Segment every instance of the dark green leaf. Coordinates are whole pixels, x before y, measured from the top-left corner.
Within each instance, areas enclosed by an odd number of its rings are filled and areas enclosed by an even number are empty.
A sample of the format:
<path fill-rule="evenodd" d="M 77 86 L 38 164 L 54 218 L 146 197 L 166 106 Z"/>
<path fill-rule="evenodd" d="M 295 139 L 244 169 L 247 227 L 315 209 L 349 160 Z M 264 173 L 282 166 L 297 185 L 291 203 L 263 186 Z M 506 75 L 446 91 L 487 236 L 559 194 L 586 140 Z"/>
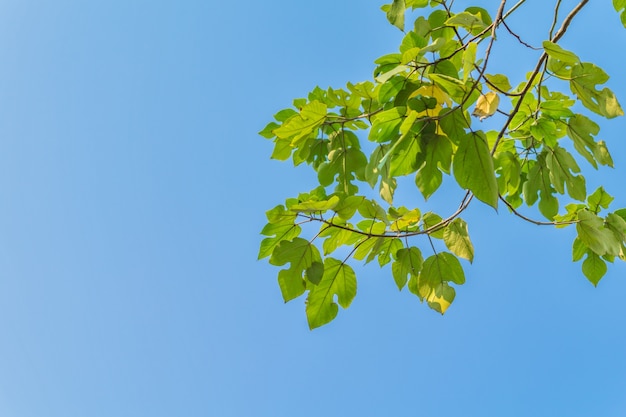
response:
<path fill-rule="evenodd" d="M 460 141 L 459 146 L 453 159 L 453 168 L 455 179 L 462 188 L 469 189 L 480 200 L 497 209 L 498 197 L 498 187 L 494 171 L 493 160 L 486 142 L 486 138 L 482 132 L 473 132 Z"/>

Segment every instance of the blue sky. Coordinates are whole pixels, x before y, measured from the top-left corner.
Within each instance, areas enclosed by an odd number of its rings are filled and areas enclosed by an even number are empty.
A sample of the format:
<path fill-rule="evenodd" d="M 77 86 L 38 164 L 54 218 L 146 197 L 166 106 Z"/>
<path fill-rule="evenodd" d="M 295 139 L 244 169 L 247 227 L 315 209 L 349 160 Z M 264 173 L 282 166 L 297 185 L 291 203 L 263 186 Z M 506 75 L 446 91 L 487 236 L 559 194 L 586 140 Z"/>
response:
<path fill-rule="evenodd" d="M 316 184 L 312 172 L 270 160 L 271 144 L 257 135 L 273 114 L 318 85 L 323 88 L 371 78 L 374 58 L 395 51 L 402 35 L 387 23 L 377 1 L 251 2 L 110 0 L 106 2 L 9 0 L 0 3 L 0 398 L 0 415 L 22 417 L 123 416 L 476 416 L 614 416 L 626 414 L 625 264 L 615 263 L 596 289 L 570 260 L 573 230 L 542 229 L 476 204 L 465 215 L 477 253 L 474 264 L 466 268 L 467 280 L 445 318 L 433 312 L 406 291 L 399 294 L 388 269 L 355 266 L 359 280 L 358 298 L 332 324 L 309 332 L 302 298 L 283 305 L 276 279 L 278 269 L 256 259 L 265 210 Z M 609 2 L 593 2 L 573 25 L 562 44 L 611 73 L 610 86 L 626 104 L 622 51 L 626 34 Z M 623 179 L 626 172 L 625 118 L 600 123 L 617 169 L 606 169 L 589 176 L 589 184 L 602 184 L 616 197 L 614 208 L 626 207 Z M 495 44 L 502 57 L 493 64 L 506 69 L 519 56 L 507 52 L 505 35 Z M 520 26 L 541 18 L 530 1 L 517 21 Z"/>

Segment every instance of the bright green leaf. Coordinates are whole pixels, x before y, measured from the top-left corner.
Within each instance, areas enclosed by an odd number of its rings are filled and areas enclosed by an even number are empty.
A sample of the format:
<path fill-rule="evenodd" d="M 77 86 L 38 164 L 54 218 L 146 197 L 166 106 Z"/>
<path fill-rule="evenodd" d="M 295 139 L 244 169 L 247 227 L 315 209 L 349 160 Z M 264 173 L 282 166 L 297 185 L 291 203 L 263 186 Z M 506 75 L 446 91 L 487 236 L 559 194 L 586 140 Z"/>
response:
<path fill-rule="evenodd" d="M 413 276 L 417 277 L 422 267 L 423 259 L 421 251 L 416 247 L 407 248 L 398 250 L 396 254 L 396 259 L 392 264 L 392 273 L 399 290 L 401 290 L 406 285 L 409 276 Z"/>
<path fill-rule="evenodd" d="M 356 295 L 357 285 L 356 276 L 352 268 L 346 264 L 334 258 L 326 258 L 324 262 L 324 273 L 322 278 L 318 285 L 312 287 L 307 298 L 306 311 L 309 327 L 312 329 L 319 327 L 333 320 L 337 316 L 338 307 L 334 300 L 337 296 L 337 302 L 344 308 L 348 308 Z"/>
<path fill-rule="evenodd" d="M 444 230 L 443 240 L 449 250 L 457 256 L 472 262 L 474 255 L 474 248 L 470 240 L 467 229 L 467 225 L 465 221 L 459 218 L 455 218 Z"/>
<path fill-rule="evenodd" d="M 595 253 L 600 256 L 605 255 L 618 255 L 620 251 L 620 243 L 615 237 L 611 230 L 605 228 L 603 220 L 595 214 L 586 210 L 582 210 L 578 212 L 578 218 L 579 222 L 575 225 L 578 233 L 578 238 Z"/>
<path fill-rule="evenodd" d="M 543 42 L 543 47 L 546 52 L 550 57 L 566 63 L 573 64 L 580 62 L 578 56 L 571 52 L 564 49 L 557 44 L 547 40 Z"/>

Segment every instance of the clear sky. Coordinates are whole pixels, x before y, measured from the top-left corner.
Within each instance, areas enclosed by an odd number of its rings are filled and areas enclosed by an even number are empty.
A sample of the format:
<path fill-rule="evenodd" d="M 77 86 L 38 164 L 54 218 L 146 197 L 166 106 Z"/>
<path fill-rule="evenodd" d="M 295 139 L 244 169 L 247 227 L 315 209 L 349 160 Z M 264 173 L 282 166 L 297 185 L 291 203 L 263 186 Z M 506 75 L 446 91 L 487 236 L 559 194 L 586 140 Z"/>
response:
<path fill-rule="evenodd" d="M 465 215 L 476 250 L 474 265 L 466 265 L 467 283 L 458 289 L 456 301 L 443 318 L 406 291 L 399 293 L 388 269 L 355 266 L 359 280 L 358 298 L 332 324 L 309 332 L 302 298 L 284 305 L 276 280 L 278 269 L 256 259 L 265 210 L 316 184 L 311 172 L 269 159 L 272 144 L 257 135 L 273 114 L 318 85 L 323 88 L 371 78 L 374 58 L 396 50 L 402 34 L 389 25 L 375 0 L 264 1 L 162 0 L 57 1 L 7 0 L 0 2 L 0 341 L 0 415 L 9 417 L 158 416 L 272 417 L 295 416 L 626 416 L 626 265 L 617 262 L 595 289 L 570 260 L 574 231 L 539 228 L 477 204 Z M 626 32 L 607 2 L 591 2 L 562 43 L 613 76 L 609 84 L 626 105 L 623 48 Z M 602 122 L 601 137 L 607 141 L 617 167 L 590 175 L 589 184 L 602 184 L 616 197 L 615 208 L 626 207 L 626 171 L 625 118 Z M 517 24 L 522 27 L 536 23 L 542 1 L 528 1 Z M 494 51 L 503 55 L 494 65 L 512 65 L 505 34 Z M 492 10 L 498 2 L 482 1 Z"/>

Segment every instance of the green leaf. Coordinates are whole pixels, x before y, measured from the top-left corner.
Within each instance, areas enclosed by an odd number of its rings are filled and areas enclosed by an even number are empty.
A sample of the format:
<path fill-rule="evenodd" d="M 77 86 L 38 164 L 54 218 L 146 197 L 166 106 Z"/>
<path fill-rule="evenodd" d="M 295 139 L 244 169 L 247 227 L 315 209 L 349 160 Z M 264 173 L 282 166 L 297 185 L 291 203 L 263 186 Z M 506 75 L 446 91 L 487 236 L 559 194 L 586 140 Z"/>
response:
<path fill-rule="evenodd" d="M 524 198 L 529 206 L 534 204 L 537 200 L 537 193 L 539 193 L 540 200 L 539 205 L 539 210 L 546 218 L 552 220 L 558 214 L 559 204 L 557 199 L 553 196 L 554 190 L 552 187 L 550 172 L 546 165 L 544 152 L 537 157 L 536 163 L 528 163 L 531 167 L 526 181 L 523 186 Z"/>
<path fill-rule="evenodd" d="M 449 281 L 453 282 L 456 284 L 461 285 L 465 283 L 465 276 L 461 265 L 457 257 L 447 252 L 442 252 L 425 259 L 422 270 L 420 274 L 420 280 L 423 279 L 434 282 Z"/>
<path fill-rule="evenodd" d="M 443 315 L 447 310 L 455 298 L 455 289 L 446 282 L 441 282 L 435 289 L 428 297 L 427 299 L 429 307 Z"/>
<path fill-rule="evenodd" d="M 606 225 L 614 234 L 617 240 L 622 241 L 626 240 L 626 220 L 622 217 L 615 213 L 610 213 L 606 218 Z"/>
<path fill-rule="evenodd" d="M 384 209 L 374 200 L 370 200 L 365 199 L 361 203 L 358 208 L 359 214 L 367 219 L 374 219 L 381 220 L 385 222 L 389 221 L 388 220 L 387 215 Z"/>
<path fill-rule="evenodd" d="M 380 237 L 365 237 L 358 245 L 352 256 L 355 260 L 364 260 L 367 255 L 366 263 L 371 262 L 379 253 L 383 249 L 383 245 L 387 239 Z M 373 234 L 377 232 L 372 231 Z M 384 230 L 384 226 L 382 229 Z"/>
<path fill-rule="evenodd" d="M 274 130 L 273 132 L 279 139 L 291 139 L 292 146 L 295 144 L 301 139 L 310 134 L 322 124 L 325 119 L 327 112 L 327 106 L 323 103 L 316 100 L 305 105 L 300 111 L 300 113 L 295 115 L 290 118 L 280 127 Z"/>
<path fill-rule="evenodd" d="M 333 209 L 339 218 L 346 220 L 352 218 L 358 208 L 366 198 L 362 196 L 349 196 L 342 199 Z"/>
<path fill-rule="evenodd" d="M 386 4 L 382 10 L 386 11 L 387 18 L 391 24 L 397 27 L 404 32 L 404 23 L 405 11 L 406 7 L 405 0 L 393 0 L 393 2 L 390 6 Z"/>
<path fill-rule="evenodd" d="M 395 260 L 392 264 L 392 273 L 396 284 L 400 291 L 406 285 L 409 276 L 413 276 L 417 277 L 422 267 L 423 259 L 421 252 L 417 247 L 412 247 L 408 248 L 397 250 Z"/>
<path fill-rule="evenodd" d="M 428 212 L 423 215 L 422 219 L 423 225 L 423 229 L 426 230 L 437 225 L 440 225 L 443 219 L 437 214 L 430 212 Z M 430 233 L 429 236 L 439 239 L 443 239 L 444 232 L 443 227 L 439 229 Z"/>
<path fill-rule="evenodd" d="M 505 75 L 501 74 L 497 74 L 493 75 L 485 74 L 485 78 L 488 80 L 487 86 L 491 89 L 497 92 L 508 92 L 512 88 L 510 83 L 508 79 Z"/>
<path fill-rule="evenodd" d="M 453 288 L 449 286 L 448 282 L 451 281 L 462 285 L 465 281 L 464 273 L 461 266 L 457 258 L 449 253 L 444 252 L 431 256 L 425 260 L 421 271 L 417 279 L 412 278 L 408 288 L 417 295 L 422 301 L 426 300 L 430 307 L 443 314 L 447 309 L 454 299 L 455 293 Z"/>
<path fill-rule="evenodd" d="M 401 240 L 396 238 L 391 239 L 387 238 L 380 249 L 378 253 L 378 262 L 381 267 L 391 262 L 392 257 L 394 257 L 398 251 L 402 249 L 403 245 Z"/>
<path fill-rule="evenodd" d="M 477 42 L 470 42 L 467 46 L 463 53 L 463 81 L 466 82 L 469 76 L 474 69 L 476 58 Z"/>
<path fill-rule="evenodd" d="M 285 240 L 288 241 L 300 235 L 301 227 L 292 223 L 274 224 L 268 223 L 263 229 L 261 233 L 267 236 L 272 236 L 262 240 L 258 256 L 258 260 L 271 255 L 276 247 L 280 242 Z"/>
<path fill-rule="evenodd" d="M 497 179 L 498 180 L 499 190 L 502 195 L 515 193 L 518 189 L 520 185 L 521 169 L 521 165 L 517 156 L 510 152 L 506 151 L 507 152 L 501 152 L 496 155 L 497 169 L 500 175 Z"/>
<path fill-rule="evenodd" d="M 600 160 L 601 156 L 599 147 L 593 137 L 598 134 L 600 129 L 598 125 L 585 116 L 577 114 L 569 119 L 567 126 L 567 133 L 574 143 L 574 147 L 578 153 L 584 157 L 590 164 L 597 168 L 596 160 L 602 163 Z"/>
<path fill-rule="evenodd" d="M 618 255 L 620 252 L 620 243 L 610 229 L 605 228 L 603 220 L 595 214 L 586 210 L 582 210 L 578 212 L 578 218 L 579 222 L 575 225 L 578 233 L 578 238 L 595 253 L 600 256 L 607 255 Z"/>
<path fill-rule="evenodd" d="M 459 146 L 453 159 L 453 166 L 454 176 L 459 185 L 463 188 L 468 189 L 480 200 L 497 209 L 498 197 L 498 187 L 494 170 L 493 160 L 484 135 L 482 132 L 472 132 L 460 141 Z"/>
<path fill-rule="evenodd" d="M 312 287 L 307 298 L 306 311 L 308 321 L 310 329 L 314 329 L 330 322 L 336 317 L 338 311 L 338 307 L 334 300 L 337 296 L 337 302 L 344 308 L 349 307 L 356 294 L 357 287 L 356 276 L 352 268 L 346 264 L 334 258 L 326 258 L 324 262 L 324 273 L 322 278 L 318 285 Z"/>
<path fill-rule="evenodd" d="M 459 218 L 455 218 L 444 230 L 443 240 L 449 250 L 457 256 L 472 262 L 474 255 L 474 249 L 469 237 L 467 229 L 467 225 L 465 221 Z"/>
<path fill-rule="evenodd" d="M 473 7 L 466 7 L 465 11 L 470 13 L 475 16 L 477 16 L 482 20 L 485 25 L 486 26 L 487 26 L 491 25 L 492 21 L 492 20 L 487 10 L 481 7 L 471 6 Z"/>
<path fill-rule="evenodd" d="M 405 212 L 394 221 L 391 226 L 391 230 L 398 231 L 404 231 L 417 225 L 421 218 L 421 214 L 418 208 Z"/>
<path fill-rule="evenodd" d="M 305 201 L 290 207 L 290 210 L 297 212 L 313 213 L 320 212 L 324 212 L 328 210 L 333 209 L 339 202 L 339 196 L 331 196 L 328 200 L 322 201 Z"/>
<path fill-rule="evenodd" d="M 300 296 L 305 292 L 306 288 L 305 280 L 302 277 L 301 273 L 297 273 L 296 271 L 289 269 L 284 269 L 279 271 L 278 276 L 278 281 L 282 296 L 285 302 L 292 300 Z"/>
<path fill-rule="evenodd" d="M 554 147 L 557 146 L 558 134 L 556 124 L 555 122 L 545 117 L 541 117 L 534 121 L 530 126 L 530 131 L 534 138 L 538 140 L 543 142 L 550 147 Z"/>
<path fill-rule="evenodd" d="M 324 270 L 324 266 L 322 262 L 314 261 L 311 266 L 307 268 L 305 272 L 306 274 L 307 280 L 316 285 L 321 281 L 323 274 Z"/>
<path fill-rule="evenodd" d="M 576 238 L 575 238 L 573 243 L 572 252 L 572 260 L 575 262 L 581 260 L 588 250 L 588 248 L 580 239 Z"/>
<path fill-rule="evenodd" d="M 394 107 L 380 113 L 373 117 L 372 127 L 371 127 L 368 138 L 370 141 L 382 143 L 391 141 L 395 139 L 399 136 L 399 129 L 406 111 L 406 109 L 402 107 Z"/>
<path fill-rule="evenodd" d="M 615 199 L 605 191 L 603 187 L 600 187 L 586 199 L 590 210 L 595 213 L 597 213 L 603 208 L 608 208 L 610 203 Z"/>
<path fill-rule="evenodd" d="M 336 180 L 336 191 L 348 195 L 355 194 L 359 189 L 352 183 L 356 179 L 364 179 L 364 174 L 367 163 L 367 158 L 360 149 L 354 147 L 338 148 L 328 153 L 328 161 L 319 165 L 318 172 L 318 180 L 322 186 L 327 186 L 331 184 Z"/>
<path fill-rule="evenodd" d="M 444 23 L 449 26 L 462 27 L 472 34 L 476 34 L 483 30 L 487 26 L 480 16 L 478 16 L 466 11 L 453 15 Z"/>
<path fill-rule="evenodd" d="M 325 256 L 335 251 L 339 246 L 346 245 L 352 245 L 361 239 L 362 235 L 343 228 L 330 226 L 326 228 L 320 233 L 320 237 L 326 237 L 322 246 Z"/>
<path fill-rule="evenodd" d="M 607 271 L 607 267 L 605 261 L 601 260 L 603 259 L 595 253 L 589 251 L 586 258 L 582 264 L 582 272 L 593 285 L 596 286 Z"/>
<path fill-rule="evenodd" d="M 603 70 L 591 63 L 581 63 L 573 66 L 570 83 L 570 87 L 572 91 L 576 95 L 583 105 L 590 110 L 607 118 L 612 118 L 623 115 L 624 113 L 613 92 L 607 88 L 600 91 L 596 89 L 596 85 L 605 83 L 610 78 Z"/>
<path fill-rule="evenodd" d="M 564 49 L 557 44 L 547 40 L 543 42 L 543 47 L 545 51 L 550 57 L 566 63 L 573 64 L 580 62 L 578 56 L 571 52 Z"/>
<path fill-rule="evenodd" d="M 550 172 L 550 176 L 554 189 L 561 194 L 565 193 L 564 185 L 566 185 L 568 193 L 571 197 L 580 201 L 584 201 L 586 197 L 586 187 L 585 178 L 581 175 L 574 175 L 571 173 L 579 173 L 580 169 L 572 155 L 563 148 L 556 147 L 546 154 L 546 165 Z"/>
<path fill-rule="evenodd" d="M 466 85 L 460 80 L 447 75 L 431 73 L 427 75 L 430 80 L 445 91 L 458 103 L 462 101 L 465 96 L 467 89 Z"/>

